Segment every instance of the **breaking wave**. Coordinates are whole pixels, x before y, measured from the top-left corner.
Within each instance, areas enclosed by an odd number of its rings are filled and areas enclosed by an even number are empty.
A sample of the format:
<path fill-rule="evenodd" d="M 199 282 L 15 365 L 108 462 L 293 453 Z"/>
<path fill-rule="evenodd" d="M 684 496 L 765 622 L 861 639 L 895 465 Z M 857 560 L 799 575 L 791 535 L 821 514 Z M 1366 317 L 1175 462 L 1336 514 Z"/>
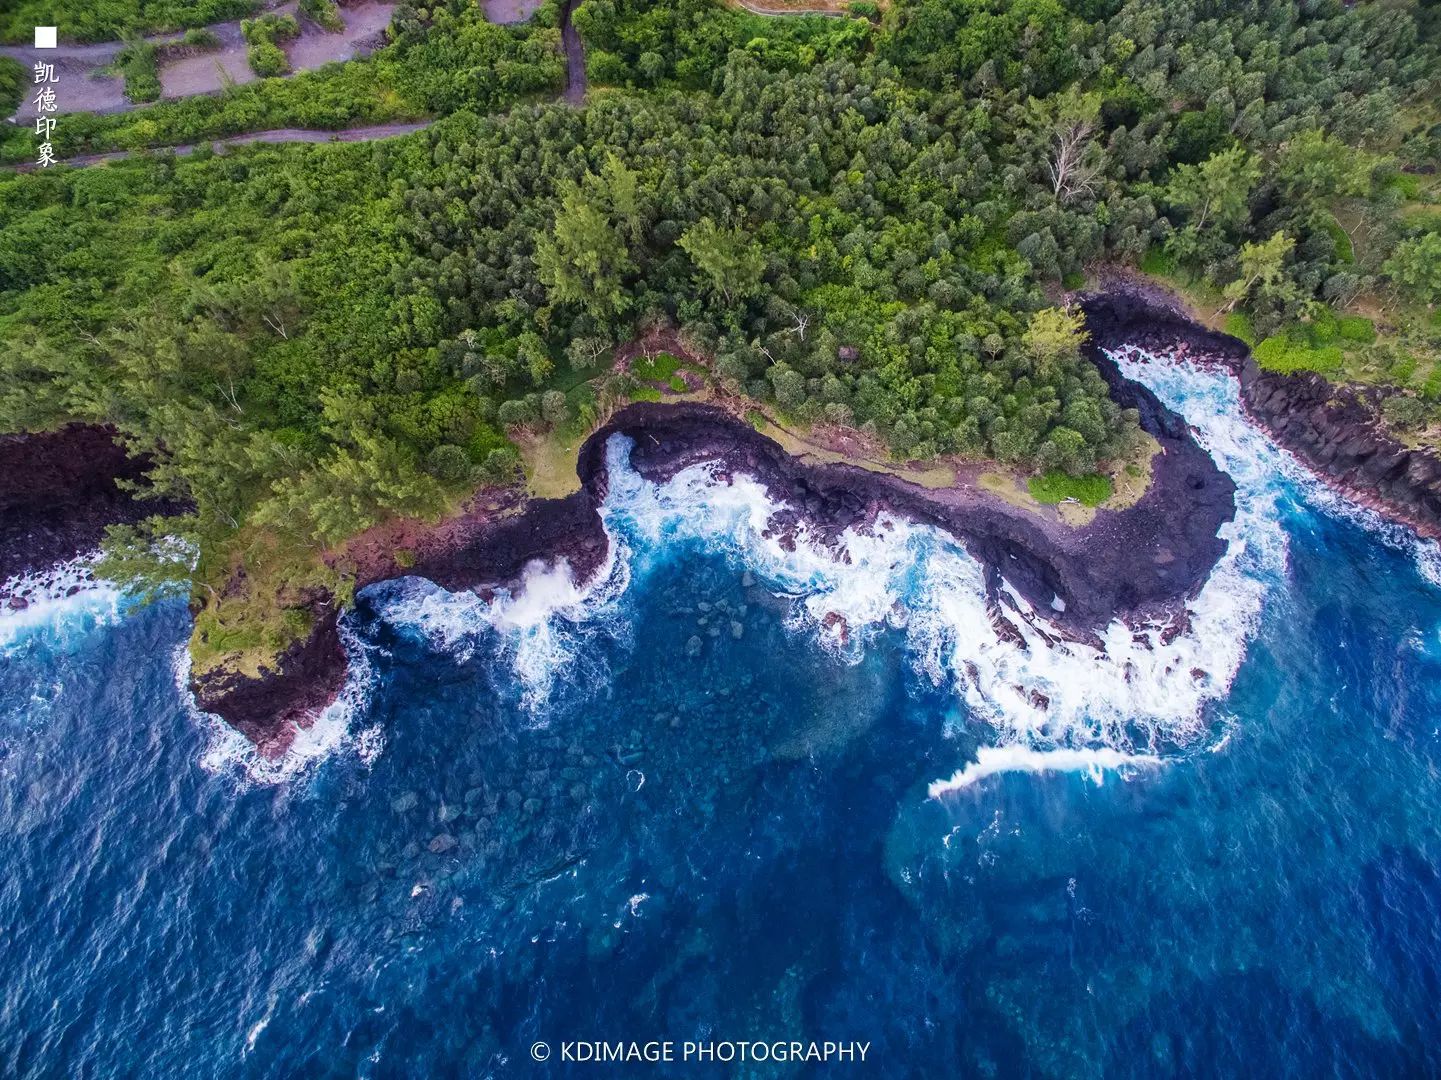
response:
<path fill-rule="evenodd" d="M 339 629 L 347 660 L 346 679 L 336 699 L 315 717 L 309 726 L 295 728 L 294 737 L 281 755 L 268 756 L 219 716 L 200 710 L 190 691 L 191 656 L 185 643 L 176 647 L 172 666 L 176 688 L 193 721 L 207 734 L 207 744 L 199 763 L 206 771 L 235 778 L 243 784 L 276 785 L 307 777 L 322 762 L 340 755 L 352 755 L 361 766 L 368 768 L 384 749 L 384 731 L 378 724 L 359 726 L 369 712 L 369 705 L 378 677 L 373 655 L 374 647 L 362 642 L 342 618 Z"/>
<path fill-rule="evenodd" d="M 7 657 L 20 648 L 38 644 L 50 649 L 66 650 L 95 629 L 116 623 L 122 618 L 128 605 L 124 594 L 108 582 L 94 577 L 94 566 L 100 555 L 98 551 L 61 563 L 44 571 L 18 576 L 0 586 L 0 657 Z"/>
<path fill-rule="evenodd" d="M 648 481 L 630 467 L 630 439 L 614 435 L 605 449 L 610 489 L 601 511 L 613 555 L 595 586 L 577 587 L 565 562 L 530 565 L 516 587 L 487 599 L 470 592 L 451 593 L 417 577 L 388 585 L 376 606 L 385 619 L 464 659 L 484 640 L 499 641 L 529 709 L 543 709 L 560 674 L 571 669 L 595 626 L 624 622 L 620 601 L 632 578 L 691 543 L 731 558 L 792 604 L 787 626 L 854 663 L 879 633 L 900 631 L 914 666 L 936 685 L 951 688 L 967 707 L 968 719 L 990 725 L 989 743 L 1039 750 L 1102 750 L 1147 756 L 1185 750 L 1210 730 L 1206 707 L 1227 694 L 1258 622 L 1265 596 L 1286 572 L 1287 542 L 1281 519 L 1304 494 L 1324 489 L 1243 417 L 1232 378 L 1179 362 L 1154 363 L 1130 350 L 1116 356 L 1128 376 L 1147 384 L 1194 425 L 1201 443 L 1237 483 L 1237 516 L 1220 530 L 1228 548 L 1188 609 L 1187 626 L 1114 622 L 1101 631 L 1101 648 L 1073 640 L 1005 584 L 1013 631 L 997 629 L 982 566 L 950 534 L 888 513 L 826 545 L 802 524 L 785 542 L 770 529 L 779 507 L 760 482 L 746 475 L 722 476 L 718 463 L 692 465 L 661 485 Z"/>
<path fill-rule="evenodd" d="M 520 688 L 520 705 L 535 716 L 545 708 L 560 674 L 587 658 L 586 646 L 591 632 L 598 628 L 617 630 L 617 603 L 628 587 L 630 559 L 622 544 L 610 543 L 608 560 L 588 586 L 577 585 L 569 562 L 562 558 L 550 562 L 534 561 L 526 566 L 514 588 L 500 588 L 489 599 L 471 591 L 451 592 L 423 578 L 409 577 L 371 587 L 368 597 L 377 613 L 393 626 L 410 632 L 465 663 L 485 640 L 496 641 Z"/>
<path fill-rule="evenodd" d="M 1178 636 L 1159 623 L 1132 627 L 1117 620 L 1101 634 L 1104 649 L 1072 641 L 1007 585 L 1005 590 L 1019 617 L 1013 621 L 1022 641 L 998 631 L 989 613 L 983 566 L 946 532 L 883 514 L 870 528 L 846 530 L 833 550 L 800 528 L 791 551 L 766 529 L 776 507 L 761 484 L 744 476 L 725 483 L 714 465 L 694 465 L 660 486 L 648 483 L 629 468 L 627 445 L 615 439 L 607 449 L 611 491 L 604 510 L 609 531 L 624 535 L 636 551 L 659 551 L 676 540 L 693 540 L 730 554 L 778 593 L 793 597 L 792 624 L 849 660 L 858 660 L 869 640 L 889 627 L 903 631 L 914 665 L 938 685 L 952 686 L 974 717 L 991 725 L 996 741 L 1040 748 L 1108 746 L 1121 751 L 1157 751 L 1188 744 L 1204 731 L 1203 707 L 1228 691 L 1257 621 L 1265 591 L 1285 570 L 1286 538 L 1273 513 L 1280 489 L 1260 481 L 1269 473 L 1257 467 L 1236 519 L 1225 528 L 1228 550 L 1190 608 L 1190 626 Z"/>
<path fill-rule="evenodd" d="M 949 779 L 932 782 L 927 789 L 931 799 L 967 788 L 990 776 L 1005 773 L 1082 772 L 1094 783 L 1103 783 L 1106 772 L 1117 772 L 1124 776 L 1137 770 L 1159 767 L 1163 764 L 1163 758 L 1147 754 L 1127 754 L 1109 747 L 1095 748 L 1038 750 L 1023 746 L 1010 745 L 979 748 L 976 759 L 959 770 Z"/>

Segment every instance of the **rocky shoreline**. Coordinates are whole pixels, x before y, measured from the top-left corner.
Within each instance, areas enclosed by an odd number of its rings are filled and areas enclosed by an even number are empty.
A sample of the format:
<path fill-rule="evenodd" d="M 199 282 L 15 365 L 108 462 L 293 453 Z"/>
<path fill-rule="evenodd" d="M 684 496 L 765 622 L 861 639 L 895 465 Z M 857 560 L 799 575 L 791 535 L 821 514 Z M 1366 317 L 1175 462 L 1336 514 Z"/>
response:
<path fill-rule="evenodd" d="M 43 573 L 56 565 L 97 549 L 108 525 L 135 522 L 156 513 L 171 512 L 172 506 L 135 497 L 135 488 L 143 489 L 150 462 L 146 457 L 130 457 L 112 429 L 72 424 L 55 432 L 23 435 L 0 435 L 0 608 L 22 606 L 24 600 L 7 592 L 7 584 L 25 575 Z"/>
<path fill-rule="evenodd" d="M 1195 441 L 1186 424 L 1144 387 L 1126 380 L 1103 350 L 1129 344 L 1226 366 L 1239 376 L 1248 410 L 1284 443 L 1353 495 L 1356 487 L 1432 536 L 1441 525 L 1440 464 L 1429 454 L 1379 444 L 1385 435 L 1364 424 L 1344 395 L 1314 377 L 1260 373 L 1242 342 L 1197 325 L 1171 296 L 1143 285 L 1120 283 L 1080 299 L 1091 337 L 1086 348 L 1121 405 L 1137 410 L 1142 426 L 1161 444 L 1146 494 L 1130 508 L 1100 511 L 1082 528 L 1020 508 L 979 487 L 931 489 L 854 465 L 805 463 L 722 409 L 710 405 L 639 403 L 622 410 L 583 444 L 577 464 L 583 488 L 565 499 L 535 500 L 451 527 L 402 571 L 387 559 L 360 573 L 356 589 L 403 573 L 423 576 L 452 591 L 470 588 L 482 594 L 514 584 L 531 562 L 566 559 L 577 582 L 588 582 L 606 562 L 609 543 L 598 512 L 608 490 L 604 448 L 614 434 L 632 440 L 631 466 L 649 481 L 664 482 L 691 464 L 715 461 L 721 476 L 745 473 L 763 484 L 778 507 L 770 522 L 771 534 L 788 544 L 801 526 L 823 543 L 888 511 L 950 532 L 986 567 L 993 623 L 1002 635 L 1024 616 L 1000 585 L 1003 580 L 1045 617 L 1050 630 L 1098 645 L 1098 631 L 1118 617 L 1131 624 L 1156 621 L 1184 630 L 1185 602 L 1197 593 L 1226 547 L 1216 532 L 1234 513 L 1234 486 Z M 36 472 L 43 482 L 17 481 L 17 467 L 0 473 L 0 507 L 12 508 L 0 533 L 0 555 L 27 567 L 60 561 L 98 542 L 105 524 L 151 513 L 115 483 L 145 471 L 98 428 L 78 428 L 53 436 L 10 437 L 0 443 L 0 455 L 26 453 L 78 464 L 45 441 L 54 438 L 94 444 L 90 471 L 56 467 Z M 269 755 L 284 752 L 294 734 L 340 693 L 347 673 L 338 622 L 342 611 L 330 595 L 318 591 L 307 604 L 313 628 L 256 678 L 218 671 L 191 680 L 198 707 L 221 716 Z"/>
<path fill-rule="evenodd" d="M 1195 360 L 1224 367 L 1238 379 L 1241 401 L 1249 418 L 1338 492 L 1392 520 L 1407 524 L 1421 536 L 1441 539 L 1441 456 L 1430 450 L 1405 446 L 1383 428 L 1378 418 L 1382 389 L 1336 384 L 1313 372 L 1280 373 L 1261 370 L 1244 341 L 1197 325 L 1176 296 L 1148 283 L 1122 278 L 1107 282 L 1104 292 L 1080 298 L 1094 341 L 1131 344 L 1153 353 L 1180 352 Z M 1116 388 L 1113 366 L 1103 359 L 1100 368 Z"/>
<path fill-rule="evenodd" d="M 885 511 L 949 531 L 987 568 L 992 620 L 1000 633 L 1020 638 L 1013 622 L 1023 617 L 1000 586 L 1004 579 L 1059 632 L 1099 645 L 1098 631 L 1119 616 L 1130 622 L 1165 620 L 1178 632 L 1184 628 L 1184 603 L 1198 591 L 1226 547 L 1216 532 L 1234 513 L 1234 486 L 1195 442 L 1185 424 L 1143 387 L 1124 380 L 1100 348 L 1126 343 L 1118 334 L 1132 334 L 1140 312 L 1112 317 L 1098 298 L 1087 311 L 1093 326 L 1092 357 L 1105 374 L 1118 401 L 1138 410 L 1143 426 L 1161 445 L 1148 491 L 1132 508 L 1101 512 L 1085 527 L 1075 528 L 1015 506 L 980 488 L 927 489 L 896 476 L 845 464 L 809 464 L 792 457 L 777 444 L 719 407 L 696 404 L 637 403 L 624 409 L 585 442 L 577 459 L 582 490 L 562 500 L 531 500 L 518 513 L 466 530 L 460 542 L 424 556 L 405 572 L 427 578 L 448 589 L 487 592 L 513 584 L 532 561 L 567 560 L 577 583 L 588 582 L 605 563 L 609 544 L 597 510 L 609 491 L 604 449 L 613 435 L 631 440 L 631 466 L 649 481 L 663 483 L 691 464 L 715 462 L 722 476 L 745 474 L 761 482 L 779 508 L 770 521 L 771 534 L 788 544 L 802 525 L 812 538 L 831 543 L 847 528 L 868 524 Z M 313 634 L 279 659 L 275 671 L 258 680 L 229 675 L 196 679 L 192 687 L 201 708 L 216 713 L 271 753 L 285 748 L 292 725 L 338 695 L 346 673 L 335 623 L 340 613 L 323 596 L 312 606 Z M 1196 329 L 1179 320 L 1165 329 L 1173 343 Z M 357 589 L 392 574 L 359 579 Z"/>

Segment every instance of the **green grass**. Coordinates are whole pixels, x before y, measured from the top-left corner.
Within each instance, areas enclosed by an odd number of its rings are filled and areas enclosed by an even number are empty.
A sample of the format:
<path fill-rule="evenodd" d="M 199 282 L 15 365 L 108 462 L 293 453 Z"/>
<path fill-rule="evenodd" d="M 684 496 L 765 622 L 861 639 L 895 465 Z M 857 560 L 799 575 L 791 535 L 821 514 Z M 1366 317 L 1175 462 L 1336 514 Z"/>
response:
<path fill-rule="evenodd" d="M 1322 373 L 1335 373 L 1342 369 L 1344 358 L 1341 348 L 1334 345 L 1316 346 L 1303 337 L 1289 334 L 1279 334 L 1267 338 L 1254 348 L 1254 356 L 1258 364 L 1263 370 L 1280 373 L 1311 371 Z"/>
<path fill-rule="evenodd" d="M 1241 340 L 1254 349 L 1256 342 L 1256 336 L 1250 316 L 1243 312 L 1233 312 L 1226 317 L 1224 324 L 1224 329 L 1226 333 Z"/>
<path fill-rule="evenodd" d="M 1142 271 L 1149 274 L 1164 277 L 1173 277 L 1178 269 L 1176 259 L 1159 247 L 1149 249 L 1139 264 Z"/>
<path fill-rule="evenodd" d="M 1343 341 L 1361 344 L 1368 344 L 1374 341 L 1377 335 L 1373 321 L 1362 316 L 1341 316 L 1338 320 L 1338 335 Z"/>
<path fill-rule="evenodd" d="M 1075 477 L 1060 471 L 1053 471 L 1029 478 L 1027 484 L 1030 494 L 1039 502 L 1046 504 L 1057 504 L 1067 499 L 1075 499 L 1085 506 L 1095 507 L 1106 501 L 1113 494 L 1113 483 L 1109 477 L 1097 473 Z"/>
<path fill-rule="evenodd" d="M 630 372 L 637 379 L 644 382 L 666 382 L 676 375 L 683 362 L 677 357 L 669 353 L 661 352 L 652 357 L 636 357 L 631 361 Z"/>

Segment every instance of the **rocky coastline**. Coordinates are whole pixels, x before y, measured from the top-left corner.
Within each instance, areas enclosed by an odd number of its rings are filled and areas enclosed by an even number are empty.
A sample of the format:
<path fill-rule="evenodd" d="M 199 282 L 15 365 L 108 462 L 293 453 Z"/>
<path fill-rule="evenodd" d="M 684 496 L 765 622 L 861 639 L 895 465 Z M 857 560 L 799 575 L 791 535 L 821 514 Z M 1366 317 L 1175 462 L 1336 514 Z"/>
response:
<path fill-rule="evenodd" d="M 1143 427 L 1161 444 L 1144 497 L 1124 510 L 1101 510 L 1082 528 L 1014 506 L 988 491 L 964 486 L 935 490 L 855 465 L 803 462 L 723 409 L 695 403 L 637 403 L 622 410 L 584 443 L 577 462 L 582 489 L 564 499 L 532 500 L 451 528 L 403 570 L 388 562 L 361 572 L 355 588 L 403 574 L 421 575 L 452 591 L 470 588 L 482 594 L 514 584 L 532 561 L 566 560 L 577 583 L 589 581 L 606 562 L 609 544 L 598 511 L 608 491 L 604 448 L 615 434 L 631 440 L 631 466 L 649 481 L 663 482 L 691 464 L 714 461 L 721 477 L 745 473 L 763 483 L 778 507 L 770 533 L 787 544 L 801 527 L 824 543 L 886 511 L 946 530 L 987 568 L 993 622 L 1002 635 L 1024 615 L 1000 586 L 1003 580 L 1045 617 L 1049 629 L 1093 644 L 1111 620 L 1160 623 L 1184 630 L 1185 602 L 1199 590 L 1226 546 L 1216 533 L 1234 514 L 1234 486 L 1195 441 L 1186 424 L 1144 387 L 1124 379 L 1104 351 L 1128 344 L 1225 365 L 1239 377 L 1248 411 L 1282 442 L 1352 495 L 1362 495 L 1432 536 L 1441 523 L 1440 464 L 1430 455 L 1383 444 L 1384 437 L 1346 395 L 1313 376 L 1277 376 L 1258 371 L 1244 343 L 1194 323 L 1174 298 L 1144 285 L 1118 284 L 1079 298 L 1091 337 L 1086 348 L 1122 406 L 1136 409 Z M 0 440 L 0 456 L 37 455 L 53 463 L 46 469 L 9 468 L 0 474 L 0 507 L 7 508 L 0 554 L 22 569 L 60 561 L 97 543 L 107 523 L 140 517 L 154 509 L 132 499 L 116 480 L 139 478 L 145 469 L 100 428 Z M 191 680 L 198 707 L 222 717 L 269 755 L 283 752 L 293 735 L 342 691 L 347 664 L 339 631 L 340 605 L 319 590 L 307 602 L 312 629 L 256 677 L 218 671 Z M 83 444 L 89 453 L 55 453 L 54 446 Z M 73 468 L 83 457 L 94 470 Z"/>
<path fill-rule="evenodd" d="M 565 559 L 577 583 L 588 582 L 605 563 L 609 544 L 598 511 L 609 490 L 604 449 L 615 434 L 631 440 L 631 466 L 650 482 L 664 482 L 689 465 L 713 461 L 721 476 L 745 474 L 763 483 L 779 509 L 770 522 L 771 535 L 788 544 L 802 525 L 813 539 L 833 543 L 846 528 L 866 525 L 886 511 L 949 531 L 986 567 L 992 595 L 991 617 L 1002 635 L 1023 615 L 1000 587 L 1004 579 L 1060 633 L 1099 645 L 1098 631 L 1119 616 L 1133 624 L 1158 620 L 1183 630 L 1185 601 L 1198 591 L 1225 548 L 1216 532 L 1234 513 L 1234 486 L 1195 442 L 1185 424 L 1143 387 L 1125 381 L 1100 348 L 1120 345 L 1135 326 L 1131 317 L 1109 319 L 1100 300 L 1088 311 L 1095 324 L 1091 349 L 1121 405 L 1138 409 L 1143 426 L 1161 445 L 1148 491 L 1133 507 L 1101 513 L 1079 529 L 1017 507 L 980 488 L 927 489 L 896 476 L 846 464 L 806 464 L 720 407 L 697 404 L 638 403 L 625 408 L 589 437 L 578 456 L 581 491 L 560 500 L 531 500 L 514 513 L 465 531 L 462 540 L 422 557 L 404 572 L 425 577 L 450 590 L 471 589 L 483 595 L 514 583 L 530 562 Z M 336 631 L 337 609 L 323 596 L 313 606 L 314 626 L 310 638 L 286 651 L 272 672 L 259 679 L 230 676 L 197 679 L 192 686 L 200 707 L 221 716 L 267 751 L 283 750 L 294 723 L 336 697 L 345 681 L 344 659 Z M 1173 342 L 1195 328 L 1180 320 L 1167 328 Z M 357 589 L 393 574 L 359 579 Z"/>
<path fill-rule="evenodd" d="M 130 456 L 113 430 L 97 426 L 74 424 L 53 432 L 19 435 L 0 435 L 0 608 L 22 606 L 23 599 L 7 592 L 7 584 L 97 549 L 108 525 L 135 522 L 149 515 L 173 511 L 172 505 L 142 498 L 150 459 Z"/>
<path fill-rule="evenodd" d="M 1249 415 L 1320 477 L 1351 500 L 1409 526 L 1423 537 L 1441 538 L 1441 457 L 1432 451 L 1405 446 L 1381 427 L 1374 392 L 1353 386 L 1339 386 L 1314 373 L 1282 374 L 1262 371 L 1249 355 L 1235 370 L 1240 383 L 1242 400 Z"/>
<path fill-rule="evenodd" d="M 1406 446 L 1383 428 L 1378 416 L 1385 389 L 1337 384 L 1314 372 L 1280 373 L 1261 370 L 1244 341 L 1196 324 L 1179 299 L 1159 287 L 1131 279 L 1108 280 L 1103 292 L 1079 298 L 1093 337 L 1092 354 L 1117 393 L 1117 377 L 1108 359 L 1096 355 L 1095 343 L 1127 343 L 1154 353 L 1179 352 L 1197 361 L 1223 366 L 1238 379 L 1241 401 L 1249 418 L 1335 490 L 1386 517 L 1405 524 L 1424 537 L 1441 538 L 1441 456 L 1432 450 Z"/>

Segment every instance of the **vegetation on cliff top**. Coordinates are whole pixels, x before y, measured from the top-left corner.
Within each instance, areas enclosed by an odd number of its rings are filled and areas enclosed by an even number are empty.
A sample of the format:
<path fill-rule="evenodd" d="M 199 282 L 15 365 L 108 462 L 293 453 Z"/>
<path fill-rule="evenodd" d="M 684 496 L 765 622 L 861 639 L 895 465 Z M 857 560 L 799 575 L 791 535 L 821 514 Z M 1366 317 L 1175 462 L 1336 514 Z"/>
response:
<path fill-rule="evenodd" d="M 393 44 L 368 60 L 114 118 L 67 117 L 61 128 L 101 146 L 250 128 L 431 113 L 442 117 L 427 133 L 373 145 L 286 146 L 0 179 L 0 429 L 38 428 L 73 419 L 111 422 L 159 456 L 158 489 L 192 498 L 196 513 L 159 529 L 188 538 L 200 554 L 194 585 L 215 642 L 284 639 L 254 628 L 255 610 L 221 589 L 236 570 L 300 603 L 310 585 L 344 582 L 318 555 L 393 514 L 435 514 L 481 483 L 515 476 L 514 432 L 584 425 L 639 383 L 607 365 L 615 347 L 656 323 L 680 327 L 725 389 L 767 401 L 798 422 L 857 426 L 901 457 L 986 456 L 1043 473 L 1048 494 L 1133 448 L 1136 426 L 1077 352 L 1081 328 L 1056 297 L 1097 261 L 1144 263 L 1208 291 L 1218 316 L 1234 315 L 1283 362 L 1313 348 L 1324 363 L 1389 347 L 1335 312 L 1370 303 L 1386 323 L 1407 312 L 1417 357 L 1435 352 L 1426 257 L 1438 228 L 1420 180 L 1405 171 L 1436 152 L 1434 23 L 1414 4 L 1160 3 L 1155 0 L 902 0 L 876 18 L 760 19 L 705 0 L 586 0 L 575 13 L 598 89 L 584 109 L 520 101 L 561 81 L 553 5 L 526 28 L 494 28 L 458 1 L 396 11 Z M 132 567 L 148 548 L 144 529 L 116 538 Z"/>

